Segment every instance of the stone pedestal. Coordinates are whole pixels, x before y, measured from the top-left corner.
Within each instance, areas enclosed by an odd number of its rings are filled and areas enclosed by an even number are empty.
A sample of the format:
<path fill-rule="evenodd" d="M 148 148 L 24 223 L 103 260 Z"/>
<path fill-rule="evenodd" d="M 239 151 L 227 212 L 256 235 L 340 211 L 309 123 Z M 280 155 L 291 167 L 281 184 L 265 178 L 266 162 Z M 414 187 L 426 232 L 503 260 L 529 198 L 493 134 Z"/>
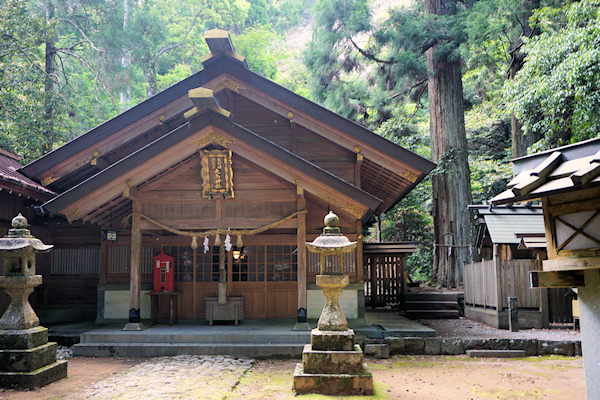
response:
<path fill-rule="evenodd" d="M 67 376 L 67 361 L 56 361 L 57 343 L 48 343 L 47 329 L 39 326 L 39 320 L 28 299 L 34 288 L 42 283 L 42 275 L 35 275 L 35 252 L 47 252 L 52 248 L 30 235 L 25 218 L 20 214 L 12 220 L 13 229 L 9 230 L 9 234 L 0 240 L 0 251 L 4 258 L 1 270 L 0 285 L 11 298 L 10 304 L 0 319 L 0 387 L 8 388 L 31 389 L 41 387 Z"/>
<path fill-rule="evenodd" d="M 56 361 L 57 344 L 52 342 L 48 343 L 47 329 L 42 326 L 23 330 L 0 330 L 0 384 L 1 388 L 32 389 L 41 387 L 67 376 L 67 361 Z"/>
<path fill-rule="evenodd" d="M 317 393 L 329 395 L 373 395 L 373 377 L 364 363 L 363 353 L 359 345 L 355 344 L 355 335 L 353 330 L 348 329 L 347 322 L 340 307 L 338 300 L 342 290 L 350 281 L 347 275 L 317 275 L 317 284 L 322 288 L 327 300 L 318 323 L 318 328 L 311 331 L 311 344 L 306 345 L 303 351 L 302 362 L 297 364 L 294 374 L 293 390 L 298 394 Z"/>
<path fill-rule="evenodd" d="M 34 288 L 42 283 L 42 275 L 34 275 L 32 276 L 0 276 L 0 285 L 11 298 L 11 302 L 0 320 L 0 329 L 6 330 L 9 329 L 27 329 L 39 326 L 39 320 L 28 300 L 30 294 L 33 292 Z"/>

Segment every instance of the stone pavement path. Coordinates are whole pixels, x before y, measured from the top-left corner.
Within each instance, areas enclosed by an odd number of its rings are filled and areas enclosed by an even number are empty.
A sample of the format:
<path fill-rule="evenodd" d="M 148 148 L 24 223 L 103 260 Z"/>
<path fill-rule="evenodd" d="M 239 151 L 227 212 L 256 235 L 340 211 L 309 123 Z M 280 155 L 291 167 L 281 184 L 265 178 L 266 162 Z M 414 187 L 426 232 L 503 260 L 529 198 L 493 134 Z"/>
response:
<path fill-rule="evenodd" d="M 144 362 L 103 381 L 98 382 L 93 385 L 65 398 L 69 400 L 94 399 L 100 400 L 109 399 L 177 400 L 198 399 L 221 399 L 235 387 L 243 375 L 253 364 L 255 360 L 222 356 L 201 356 L 184 355 L 180 356 L 158 357 Z"/>

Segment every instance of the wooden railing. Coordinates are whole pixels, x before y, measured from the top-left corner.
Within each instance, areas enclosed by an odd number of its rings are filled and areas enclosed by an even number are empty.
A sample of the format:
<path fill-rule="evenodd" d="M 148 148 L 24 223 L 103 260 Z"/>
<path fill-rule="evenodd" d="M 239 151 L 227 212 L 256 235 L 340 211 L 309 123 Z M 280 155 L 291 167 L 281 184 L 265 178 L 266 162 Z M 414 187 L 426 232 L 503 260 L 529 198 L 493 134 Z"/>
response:
<path fill-rule="evenodd" d="M 529 288 L 529 271 L 538 269 L 538 263 L 534 260 L 525 260 L 485 261 L 479 263 L 465 264 L 464 269 L 464 285 L 465 305 L 493 309 L 500 311 L 508 309 L 508 297 L 517 297 L 517 303 L 519 308 L 535 309 L 540 307 L 540 301 L 539 290 Z"/>

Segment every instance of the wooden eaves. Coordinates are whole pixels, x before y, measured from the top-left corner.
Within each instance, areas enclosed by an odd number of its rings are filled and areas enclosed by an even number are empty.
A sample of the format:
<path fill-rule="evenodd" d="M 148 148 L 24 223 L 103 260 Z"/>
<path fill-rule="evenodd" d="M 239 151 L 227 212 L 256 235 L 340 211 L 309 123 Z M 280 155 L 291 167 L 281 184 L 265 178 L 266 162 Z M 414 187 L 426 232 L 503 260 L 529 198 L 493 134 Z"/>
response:
<path fill-rule="evenodd" d="M 191 149 L 188 143 L 190 138 L 198 135 L 203 136 L 202 132 L 213 127 L 227 133 L 258 151 L 264 158 L 273 157 L 289 166 L 291 171 L 297 173 L 302 177 L 299 186 L 306 185 L 309 191 L 316 187 L 312 182 L 317 182 L 317 186 L 331 189 L 337 197 L 354 200 L 357 204 L 361 204 L 366 210 L 362 217 L 363 221 L 368 219 L 381 200 L 345 181 L 314 165 L 273 143 L 238 125 L 219 112 L 209 109 L 204 109 L 197 113 L 191 121 L 100 172 L 78 185 L 42 205 L 46 210 L 52 213 L 68 213 L 72 206 L 83 198 L 116 181 L 122 182 L 113 188 L 111 193 L 102 193 L 107 199 L 97 199 L 101 203 L 111 200 L 117 194 L 126 188 L 125 183 L 134 170 L 153 158 L 164 154 L 165 150 L 184 142 L 192 155 L 197 149 Z M 190 155 L 177 153 L 182 158 Z"/>

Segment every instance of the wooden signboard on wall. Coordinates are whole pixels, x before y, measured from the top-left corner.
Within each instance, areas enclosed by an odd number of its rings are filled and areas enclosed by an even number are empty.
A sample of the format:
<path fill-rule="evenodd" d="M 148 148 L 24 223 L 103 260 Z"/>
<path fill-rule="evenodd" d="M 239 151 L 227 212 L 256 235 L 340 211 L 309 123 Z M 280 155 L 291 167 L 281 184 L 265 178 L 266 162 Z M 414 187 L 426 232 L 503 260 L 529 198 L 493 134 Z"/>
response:
<path fill-rule="evenodd" d="M 201 173 L 203 181 L 203 197 L 211 199 L 214 198 L 234 198 L 233 183 L 233 173 L 231 159 L 232 154 L 230 150 L 200 150 L 201 160 Z"/>

